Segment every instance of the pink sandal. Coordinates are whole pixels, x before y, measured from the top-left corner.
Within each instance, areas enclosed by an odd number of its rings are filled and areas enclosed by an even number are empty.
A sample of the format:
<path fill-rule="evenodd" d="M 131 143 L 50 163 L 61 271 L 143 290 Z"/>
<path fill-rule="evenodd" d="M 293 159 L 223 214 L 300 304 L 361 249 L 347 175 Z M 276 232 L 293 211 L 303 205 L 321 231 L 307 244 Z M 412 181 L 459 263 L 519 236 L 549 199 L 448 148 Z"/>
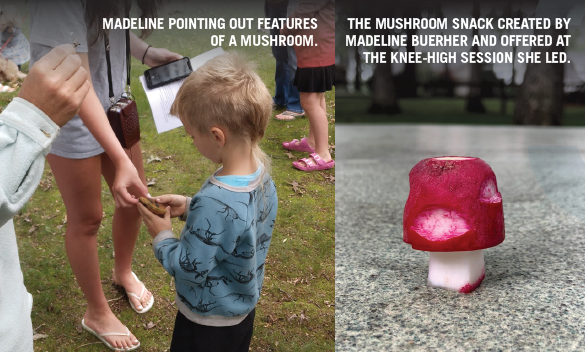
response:
<path fill-rule="evenodd" d="M 304 152 L 314 153 L 315 149 L 310 147 L 306 138 L 302 138 L 300 141 L 296 139 L 291 140 L 293 141 L 287 142 L 283 142 L 282 144 L 285 149 L 290 150 Z M 299 144 L 296 143 L 298 142 Z"/>
<path fill-rule="evenodd" d="M 298 161 L 293 162 L 293 166 L 298 169 L 304 171 L 312 171 L 325 170 L 333 168 L 336 162 L 332 159 L 330 162 L 325 162 L 321 159 L 319 155 L 315 153 L 311 153 L 309 158 L 303 158 Z"/>

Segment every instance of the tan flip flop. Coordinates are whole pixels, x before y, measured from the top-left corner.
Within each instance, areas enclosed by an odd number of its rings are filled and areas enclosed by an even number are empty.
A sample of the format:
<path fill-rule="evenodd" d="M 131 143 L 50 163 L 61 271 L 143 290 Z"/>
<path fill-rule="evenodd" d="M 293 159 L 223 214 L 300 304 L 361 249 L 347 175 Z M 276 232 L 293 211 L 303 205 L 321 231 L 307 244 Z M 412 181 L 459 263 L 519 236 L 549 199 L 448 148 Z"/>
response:
<path fill-rule="evenodd" d="M 151 298 L 148 303 L 142 310 L 138 310 L 129 298 L 129 302 L 133 310 L 138 313 L 141 314 L 148 312 L 152 307 L 154 302 L 154 297 L 152 294 Z M 139 302 L 142 297 L 146 289 L 144 284 L 137 277 L 133 271 L 132 274 L 137 281 L 141 284 L 142 284 L 142 289 L 140 295 L 138 295 L 132 292 L 130 292 L 126 290 L 125 291 L 128 296 L 132 296 L 139 300 Z M 114 281 L 117 285 L 122 286 L 120 285 Z"/>
<path fill-rule="evenodd" d="M 99 334 L 92 329 L 87 326 L 84 322 L 83 318 L 81 324 L 83 328 L 84 329 L 95 336 L 110 349 L 116 351 L 131 351 L 136 349 L 140 346 L 140 342 L 138 342 L 138 345 L 134 345 L 133 347 L 127 348 L 118 348 L 114 347 L 103 338 L 106 336 L 125 336 L 129 337 L 130 336 L 130 332 L 128 328 L 126 327 L 127 332 L 125 333 L 107 333 Z"/>
<path fill-rule="evenodd" d="M 295 119 L 297 118 L 295 117 L 301 117 L 305 115 L 304 113 L 298 113 L 290 111 L 287 110 L 282 113 L 275 116 L 275 119 L 282 121 L 291 121 Z"/>

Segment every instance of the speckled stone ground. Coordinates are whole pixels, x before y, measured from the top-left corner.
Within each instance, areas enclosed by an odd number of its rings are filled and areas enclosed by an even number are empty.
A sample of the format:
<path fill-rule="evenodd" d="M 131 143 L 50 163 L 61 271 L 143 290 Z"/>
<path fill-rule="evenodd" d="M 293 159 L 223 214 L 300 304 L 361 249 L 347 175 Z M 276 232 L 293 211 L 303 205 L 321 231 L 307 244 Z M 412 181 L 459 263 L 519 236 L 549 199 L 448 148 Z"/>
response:
<path fill-rule="evenodd" d="M 585 351 L 585 128 L 499 127 L 399 125 L 336 125 L 336 351 Z M 495 172 L 504 204 L 506 239 L 501 245 L 485 250 L 486 278 L 473 294 L 461 294 L 427 287 L 428 253 L 414 250 L 402 241 L 402 211 L 409 192 L 408 172 L 420 159 L 445 155 L 477 156 L 486 161 Z"/>

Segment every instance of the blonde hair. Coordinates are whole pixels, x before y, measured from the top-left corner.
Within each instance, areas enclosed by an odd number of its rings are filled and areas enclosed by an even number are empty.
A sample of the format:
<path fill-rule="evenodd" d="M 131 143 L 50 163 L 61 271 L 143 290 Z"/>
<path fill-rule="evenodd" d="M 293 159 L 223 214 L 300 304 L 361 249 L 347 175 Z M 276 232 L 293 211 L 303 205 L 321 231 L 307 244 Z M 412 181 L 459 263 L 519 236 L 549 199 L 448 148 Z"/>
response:
<path fill-rule="evenodd" d="M 210 60 L 191 74 L 182 85 L 170 110 L 171 114 L 179 117 L 181 121 L 196 129 L 200 133 L 207 133 L 213 126 L 222 126 L 226 128 L 233 134 L 243 137 L 250 143 L 253 155 L 257 161 L 263 164 L 266 172 L 270 172 L 270 158 L 259 148 L 259 142 L 263 138 L 272 110 L 272 98 L 265 85 L 255 71 L 255 65 L 245 59 L 241 54 L 234 52 L 227 52 Z"/>

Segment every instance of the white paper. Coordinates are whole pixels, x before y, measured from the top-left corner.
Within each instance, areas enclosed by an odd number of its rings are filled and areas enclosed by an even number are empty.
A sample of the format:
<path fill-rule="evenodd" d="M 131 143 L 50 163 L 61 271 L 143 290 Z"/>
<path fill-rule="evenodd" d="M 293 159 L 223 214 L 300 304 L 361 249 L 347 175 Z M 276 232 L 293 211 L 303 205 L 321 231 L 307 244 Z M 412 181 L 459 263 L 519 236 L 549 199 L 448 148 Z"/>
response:
<path fill-rule="evenodd" d="M 179 80 L 157 88 L 149 89 L 146 84 L 144 76 L 139 77 L 141 81 L 152 111 L 153 116 L 158 133 L 161 133 L 182 126 L 182 124 L 179 118 L 170 114 L 170 109 L 179 90 L 185 79 Z M 196 70 L 212 58 L 222 54 L 224 52 L 222 48 L 218 47 L 195 57 L 190 60 L 193 71 Z"/>

